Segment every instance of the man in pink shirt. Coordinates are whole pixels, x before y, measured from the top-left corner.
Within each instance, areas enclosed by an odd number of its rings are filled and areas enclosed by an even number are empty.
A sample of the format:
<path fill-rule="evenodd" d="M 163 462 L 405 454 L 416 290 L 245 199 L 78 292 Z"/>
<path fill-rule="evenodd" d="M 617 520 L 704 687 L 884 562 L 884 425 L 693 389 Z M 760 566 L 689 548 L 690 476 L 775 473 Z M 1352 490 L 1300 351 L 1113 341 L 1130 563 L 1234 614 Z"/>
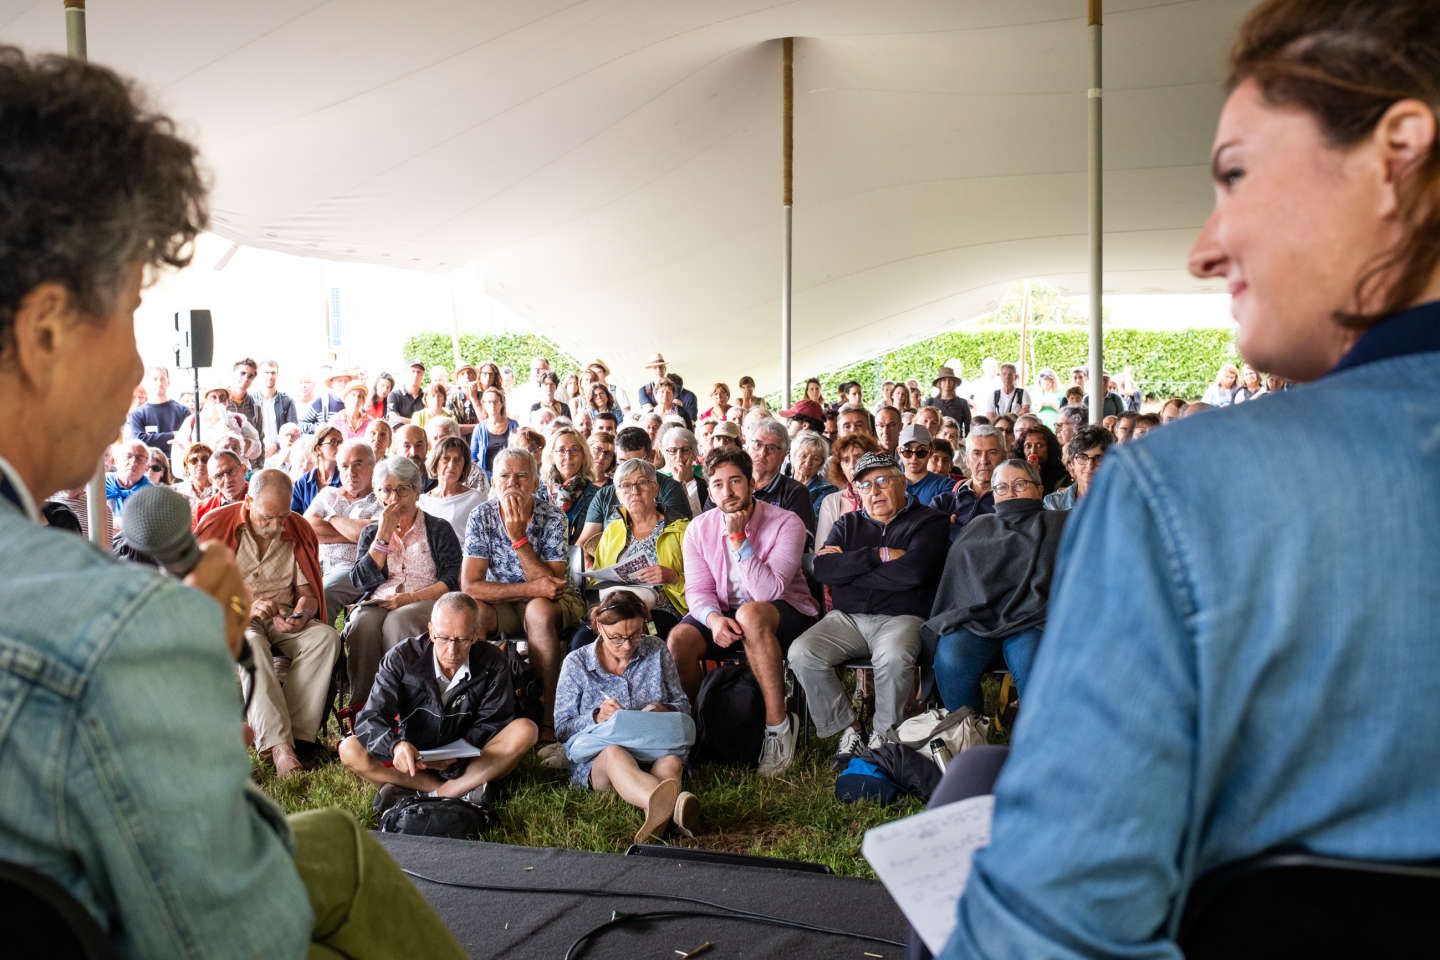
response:
<path fill-rule="evenodd" d="M 701 659 L 720 659 L 738 644 L 761 690 L 765 704 L 766 735 L 762 746 L 758 772 L 765 777 L 779 776 L 793 761 L 800 719 L 786 712 L 782 657 L 791 642 L 815 622 L 817 609 L 800 566 L 808 531 L 794 512 L 754 499 L 751 457 L 740 449 L 724 448 L 710 451 L 705 460 L 705 477 L 714 508 L 691 520 L 684 542 L 686 597 L 690 612 L 671 632 L 667 642 L 687 695 L 695 701 L 702 677 Z"/>

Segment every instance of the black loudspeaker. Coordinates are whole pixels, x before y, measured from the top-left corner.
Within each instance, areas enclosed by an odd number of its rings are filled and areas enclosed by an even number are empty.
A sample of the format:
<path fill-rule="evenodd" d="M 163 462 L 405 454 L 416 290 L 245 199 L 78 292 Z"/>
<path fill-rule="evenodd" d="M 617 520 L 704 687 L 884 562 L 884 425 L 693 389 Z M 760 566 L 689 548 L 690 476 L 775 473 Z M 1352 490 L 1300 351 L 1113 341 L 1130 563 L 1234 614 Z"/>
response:
<path fill-rule="evenodd" d="M 207 310 L 189 310 L 175 313 L 176 346 L 175 353 L 175 367 L 185 369 L 209 368 L 213 361 L 213 333 L 211 312 Z"/>

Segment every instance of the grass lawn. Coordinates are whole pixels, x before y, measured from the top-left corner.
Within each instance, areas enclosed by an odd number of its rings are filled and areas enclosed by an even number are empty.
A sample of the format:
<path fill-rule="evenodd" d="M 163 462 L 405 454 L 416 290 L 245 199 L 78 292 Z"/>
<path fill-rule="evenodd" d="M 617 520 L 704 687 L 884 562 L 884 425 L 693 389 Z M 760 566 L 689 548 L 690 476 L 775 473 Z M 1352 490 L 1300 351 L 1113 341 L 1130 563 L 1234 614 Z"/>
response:
<path fill-rule="evenodd" d="M 922 810 L 922 802 L 911 799 L 888 808 L 869 803 L 847 804 L 834 800 L 834 775 L 828 767 L 835 740 L 818 743 L 812 738 L 784 777 L 766 781 L 753 772 L 726 767 L 702 767 L 685 784 L 700 800 L 703 817 L 696 839 L 670 839 L 676 845 L 825 863 L 841 876 L 874 877 L 859 849 L 865 829 Z M 487 838 L 493 842 L 603 852 L 624 852 L 643 819 L 640 811 L 624 803 L 612 791 L 602 794 L 570 788 L 564 774 L 542 767 L 533 753 L 513 775 L 498 808 L 499 827 Z M 348 810 L 373 829 L 377 824 L 370 805 L 376 789 L 345 770 L 338 760 L 285 781 L 276 780 L 268 762 L 256 762 L 256 776 L 263 789 L 289 813 L 332 805 Z"/>
<path fill-rule="evenodd" d="M 693 840 L 676 837 L 668 841 L 675 845 L 828 864 L 837 875 L 870 878 L 875 875 L 859 851 L 866 829 L 920 811 L 924 804 L 911 798 L 888 807 L 866 802 L 851 804 L 836 801 L 830 763 L 838 738 L 816 740 L 813 735 L 801 748 L 795 764 L 780 778 L 766 781 L 751 770 L 703 765 L 684 785 L 698 796 L 702 809 L 701 828 Z M 626 804 L 612 792 L 602 794 L 570 788 L 566 774 L 544 768 L 533 753 L 512 774 L 497 809 L 499 825 L 486 839 L 499 843 L 601 852 L 624 852 L 643 819 L 640 811 Z M 376 789 L 348 772 L 337 760 L 284 781 L 277 780 L 269 763 L 256 758 L 255 777 L 265 791 L 288 813 L 330 806 L 346 809 L 371 828 L 379 826 L 371 805 Z M 982 684 L 989 714 L 993 715 L 999 696 L 999 682 L 989 677 Z M 1009 736 L 991 727 L 991 743 L 1006 743 Z M 328 733 L 335 742 L 333 721 Z"/>

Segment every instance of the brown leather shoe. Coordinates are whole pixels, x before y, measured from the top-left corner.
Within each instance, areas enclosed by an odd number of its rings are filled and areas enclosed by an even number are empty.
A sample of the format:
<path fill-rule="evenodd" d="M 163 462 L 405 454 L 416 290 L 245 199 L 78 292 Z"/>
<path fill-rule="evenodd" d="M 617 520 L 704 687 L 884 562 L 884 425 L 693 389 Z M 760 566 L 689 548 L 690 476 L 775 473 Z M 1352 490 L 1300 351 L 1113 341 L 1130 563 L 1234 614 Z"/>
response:
<path fill-rule="evenodd" d="M 698 797 L 687 791 L 679 793 L 674 807 L 673 822 L 679 833 L 688 838 L 694 838 L 694 831 L 698 825 L 699 811 Z"/>
<path fill-rule="evenodd" d="M 293 746 L 289 744 L 280 744 L 271 749 L 271 757 L 275 767 L 277 777 L 283 779 L 296 775 L 303 771 L 304 767 Z"/>
<path fill-rule="evenodd" d="M 680 784 L 678 780 L 671 778 L 663 780 L 654 788 L 646 802 L 646 819 L 639 831 L 635 834 L 634 843 L 642 844 L 661 831 L 670 823 L 675 809 Z"/>

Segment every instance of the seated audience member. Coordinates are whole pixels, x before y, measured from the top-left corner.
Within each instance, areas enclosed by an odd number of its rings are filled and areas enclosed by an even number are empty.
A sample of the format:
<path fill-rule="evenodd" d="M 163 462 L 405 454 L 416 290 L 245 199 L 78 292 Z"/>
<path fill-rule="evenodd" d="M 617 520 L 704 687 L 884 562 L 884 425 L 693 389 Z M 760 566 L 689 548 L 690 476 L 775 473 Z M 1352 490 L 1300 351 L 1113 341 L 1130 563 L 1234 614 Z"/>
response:
<path fill-rule="evenodd" d="M 511 434 L 519 428 L 519 423 L 507 415 L 505 395 L 498 387 L 489 387 L 481 395 L 482 420 L 476 426 L 472 435 L 470 451 L 472 461 L 480 464 L 488 477 L 493 477 L 493 464 L 499 452 L 507 447 Z"/>
<path fill-rule="evenodd" d="M 644 566 L 628 579 L 633 591 L 645 601 L 658 636 L 665 638 L 676 622 L 688 612 L 684 591 L 683 539 L 689 522 L 687 518 L 667 513 L 659 502 L 656 470 L 643 460 L 631 459 L 617 465 L 615 482 L 622 504 L 616 515 L 606 526 L 595 545 L 594 567 L 598 569 L 643 562 Z M 582 625 L 572 643 L 573 648 L 594 639 Z"/>
<path fill-rule="evenodd" d="M 875 435 L 883 452 L 895 455 L 898 445 L 899 435 L 903 425 L 901 411 L 892 405 L 887 404 L 882 406 L 876 411 L 873 423 Z"/>
<path fill-rule="evenodd" d="M 1204 401 L 1193 401 L 1186 404 L 1184 409 L 1180 412 L 1179 417 L 1184 418 L 1200 414 L 1217 408 L 1217 407 Z"/>
<path fill-rule="evenodd" d="M 865 434 L 872 437 L 876 436 L 875 420 L 872 414 L 866 409 L 860 406 L 847 404 L 837 410 L 837 432 L 840 437 L 856 434 Z"/>
<path fill-rule="evenodd" d="M 450 437 L 464 440 L 459 423 L 447 416 L 433 418 L 427 422 L 425 429 L 427 452 L 424 459 L 424 467 L 427 477 L 427 492 L 433 489 L 440 482 L 429 473 L 431 458 L 430 454 L 443 438 Z M 466 441 L 467 449 L 467 467 L 462 473 L 462 483 L 467 489 L 478 492 L 482 498 L 488 497 L 489 489 L 489 479 L 480 465 L 470 462 L 468 458 L 468 441 Z"/>
<path fill-rule="evenodd" d="M 211 497 L 215 493 L 208 471 L 208 461 L 213 451 L 207 444 L 195 443 L 187 446 L 178 458 L 174 461 L 181 480 L 174 488 L 191 502 L 192 512 L 197 504 Z"/>
<path fill-rule="evenodd" d="M 1235 394 L 1240 389 L 1238 367 L 1233 363 L 1225 362 L 1220 367 L 1213 382 L 1209 385 L 1201 399 L 1205 403 L 1214 407 L 1221 407 L 1228 406 L 1234 402 Z"/>
<path fill-rule="evenodd" d="M 873 436 L 865 433 L 843 435 L 836 440 L 828 460 L 827 477 L 838 490 L 822 499 L 817 515 L 816 543 L 824 543 L 836 521 L 846 513 L 860 509 L 861 501 L 859 494 L 853 489 L 852 479 L 854 467 L 865 454 L 879 452 L 879 447 Z"/>
<path fill-rule="evenodd" d="M 363 440 L 351 439 L 341 445 L 337 460 L 340 485 L 321 488 L 303 514 L 316 536 L 324 581 L 325 606 L 332 616 L 358 599 L 360 594 L 351 587 L 351 572 L 357 560 L 357 542 L 362 531 L 382 509 L 373 491 L 372 477 L 376 462 L 372 449 Z"/>
<path fill-rule="evenodd" d="M 791 477 L 806 488 L 811 500 L 812 509 L 818 514 L 822 501 L 831 494 L 837 492 L 838 488 L 827 480 L 824 470 L 829 454 L 829 447 L 819 433 L 806 430 L 795 434 L 791 441 L 789 461 L 792 469 Z"/>
<path fill-rule="evenodd" d="M 392 455 L 404 456 L 412 461 L 420 472 L 422 478 L 421 493 L 429 493 L 438 482 L 428 476 L 427 467 L 429 448 L 429 441 L 424 429 L 412 423 L 402 425 L 396 429 L 395 435 L 396 443 Z"/>
<path fill-rule="evenodd" d="M 199 414 L 188 416 L 176 430 L 172 444 L 181 447 L 202 440 L 214 446 L 216 437 L 224 433 L 233 433 L 242 438 L 243 444 L 239 453 L 247 463 L 262 456 L 263 448 L 258 431 L 246 418 L 228 409 L 230 390 L 226 387 L 216 387 L 205 392 Z"/>
<path fill-rule="evenodd" d="M 574 427 L 562 426 L 554 430 L 547 444 L 541 468 L 541 482 L 536 496 L 553 504 L 564 513 L 567 524 L 567 543 L 573 545 L 579 537 L 590 503 L 600 488 L 591 480 L 592 468 L 589 448 L 582 435 Z M 604 443 L 608 448 L 613 459 L 613 444 L 605 439 Z"/>
<path fill-rule="evenodd" d="M 665 375 L 654 382 L 653 393 L 655 400 L 653 412 L 663 419 L 674 414 L 682 419 L 686 429 L 693 429 L 694 421 L 691 415 L 679 399 L 679 390 L 673 378 Z"/>
<path fill-rule="evenodd" d="M 982 711 L 980 681 L 1000 653 L 1022 696 L 1046 620 L 1048 597 L 1066 513 L 1045 510 L 1040 503 L 1041 485 L 1033 463 L 1008 459 L 995 470 L 995 514 L 977 517 L 964 528 L 949 549 L 926 628 L 926 642 L 934 642 L 935 683 L 948 710 L 967 706 Z"/>
<path fill-rule="evenodd" d="M 542 680 L 544 711 L 541 728 L 541 744 L 552 744 L 554 692 L 562 654 L 559 632 L 579 623 L 584 607 L 577 591 L 570 584 L 565 516 L 556 505 L 536 498 L 538 468 L 527 451 L 509 448 L 498 452 L 494 462 L 492 498 L 473 509 L 467 527 L 461 576 L 462 590 L 479 601 L 481 635 L 525 636 L 530 658 Z M 564 753 L 546 746 L 545 759 Z"/>
<path fill-rule="evenodd" d="M 1007 451 L 1013 451 L 1015 459 L 1024 459 L 1023 452 L 1023 445 L 1026 432 L 1033 426 L 1043 426 L 1043 422 L 1037 414 L 1024 414 L 1015 418 L 1011 437 L 1006 440 L 1004 446 Z"/>
<path fill-rule="evenodd" d="M 608 432 L 600 431 L 591 433 L 587 440 L 587 446 L 589 450 L 591 467 L 590 471 L 591 481 L 599 487 L 607 486 L 611 481 L 616 463 L 615 434 Z"/>
<path fill-rule="evenodd" d="M 841 734 L 837 755 L 853 755 L 865 741 L 863 726 L 852 708 L 835 668 L 851 660 L 869 659 L 873 667 L 876 706 L 870 747 L 884 743 L 885 733 L 904 719 L 904 708 L 913 693 L 921 627 L 929 613 L 948 542 L 946 517 L 924 506 L 905 490 L 905 476 L 894 459 L 883 454 L 866 454 L 855 467 L 854 484 L 863 499 L 863 509 L 841 516 L 815 555 L 814 578 L 829 587 L 834 608 L 796 639 L 788 653 L 789 662 L 804 690 L 820 738 Z"/>
<path fill-rule="evenodd" d="M 538 732 L 533 721 L 517 716 L 513 680 L 503 653 L 482 638 L 477 602 L 462 592 L 448 592 L 435 599 L 424 631 L 392 646 L 381 660 L 364 706 L 355 719 L 355 734 L 341 741 L 338 752 L 344 765 L 366 781 L 380 785 L 374 807 L 380 814 L 405 796 L 419 794 L 462 799 L 488 807 L 493 805 L 492 785 L 510 773 L 536 742 Z M 446 746 L 460 739 L 482 751 L 477 757 L 423 762 L 419 752 Z"/>
<path fill-rule="evenodd" d="M 932 382 L 932 386 L 939 392 L 925 401 L 925 405 L 937 408 L 943 416 L 954 419 L 958 425 L 961 440 L 968 434 L 972 421 L 972 411 L 969 402 L 957 395 L 957 389 L 962 381 L 951 366 L 941 366 Z"/>
<path fill-rule="evenodd" d="M 943 426 L 944 419 L 938 409 L 930 406 L 922 406 L 917 408 L 911 421 L 914 425 L 923 427 L 930 432 L 932 439 L 938 437 Z"/>
<path fill-rule="evenodd" d="M 351 589 L 360 603 L 346 624 L 347 664 L 353 706 L 363 705 L 384 654 L 407 638 L 423 632 L 435 600 L 448 591 L 459 590 L 461 558 L 460 543 L 448 521 L 426 514 L 418 506 L 422 476 L 411 459 L 391 456 L 374 466 L 374 494 L 382 509 L 358 536 L 356 560 L 351 572 Z"/>
<path fill-rule="evenodd" d="M 950 492 L 941 495 L 932 502 L 934 509 L 948 516 L 950 523 L 949 538 L 953 542 L 965 525 L 978 516 L 994 512 L 994 500 L 991 485 L 993 472 L 1004 459 L 998 431 L 985 423 L 973 427 L 965 442 L 968 468 L 968 478 L 954 485 Z"/>
<path fill-rule="evenodd" d="M 998 432 L 1002 448 L 1006 453 L 1008 457 L 1011 447 L 1015 417 L 1011 415 L 1002 414 L 995 417 L 991 424 Z"/>
<path fill-rule="evenodd" d="M 1101 426 L 1086 426 L 1080 428 L 1066 447 L 1067 465 L 1075 480 L 1071 485 L 1044 497 L 1043 505 L 1046 510 L 1070 510 L 1083 497 L 1090 487 L 1108 449 L 1114 442 L 1113 436 Z"/>
<path fill-rule="evenodd" d="M 1070 479 L 1064 465 L 1062 450 L 1055 434 L 1043 425 L 1036 425 L 1027 430 L 1020 451 L 1026 461 L 1035 465 L 1040 472 L 1041 478 L 1045 493 L 1053 492 Z"/>
<path fill-rule="evenodd" d="M 1139 439 L 1154 429 L 1160 426 L 1161 422 L 1160 418 L 1157 414 L 1149 413 L 1142 413 L 1136 417 L 1129 440 L 1131 442 Z"/>
<path fill-rule="evenodd" d="M 680 426 L 672 426 L 662 433 L 662 450 L 667 465 L 661 472 L 680 484 L 684 490 L 692 517 L 709 508 L 708 490 L 703 478 L 703 473 L 697 465 L 699 442 L 692 431 Z"/>
<path fill-rule="evenodd" d="M 923 506 L 929 506 L 935 498 L 950 491 L 954 484 L 948 475 L 942 475 L 930 472 L 929 461 L 932 450 L 932 437 L 925 427 L 911 424 L 901 431 L 897 447 L 898 461 L 903 467 L 907 494 L 913 497 Z"/>
<path fill-rule="evenodd" d="M 253 596 L 250 625 L 244 634 L 254 661 L 250 704 L 246 717 L 255 734 L 255 750 L 270 754 L 278 776 L 287 777 L 303 769 L 296 748 L 314 750 L 329 693 L 332 671 L 340 649 L 339 636 L 328 623 L 321 590 L 323 581 L 315 535 L 303 517 L 291 510 L 291 480 L 281 471 L 261 470 L 253 474 L 245 501 L 212 510 L 198 525 L 195 536 L 201 543 L 216 539 L 233 551 L 241 574 Z M 276 653 L 291 660 L 283 688 L 271 660 Z"/>
<path fill-rule="evenodd" d="M 148 475 L 150 459 L 148 446 L 140 440 L 125 440 L 113 444 L 111 449 L 115 464 L 115 471 L 105 473 L 105 497 L 112 516 L 112 521 L 116 529 L 120 528 L 124 505 L 132 494 L 152 484 Z"/>
<path fill-rule="evenodd" d="M 1115 420 L 1112 432 L 1115 444 L 1123 444 L 1132 438 L 1135 422 L 1140 417 L 1138 413 L 1128 410 L 1121 413 Z"/>
<path fill-rule="evenodd" d="M 712 419 L 717 421 L 723 418 L 730 405 L 731 394 L 728 385 L 723 382 L 717 382 L 713 384 L 710 396 L 712 400 L 712 406 L 700 415 L 701 419 Z"/>
<path fill-rule="evenodd" d="M 375 419 L 367 429 L 365 436 L 365 440 L 371 447 L 377 461 L 387 457 L 393 442 L 393 428 L 385 419 Z"/>
<path fill-rule="evenodd" d="M 590 550 L 603 529 L 616 514 L 619 501 L 614 482 L 604 486 L 597 492 L 587 508 L 584 524 L 576 542 Z M 640 458 L 652 464 L 652 449 L 650 437 L 643 428 L 626 426 L 615 438 L 615 454 L 619 462 Z M 668 476 L 659 475 L 659 499 L 670 516 L 690 518 L 691 512 L 688 500 L 680 483 Z"/>
<path fill-rule="evenodd" d="M 691 705 L 679 682 L 676 668 L 663 639 L 645 634 L 646 607 L 635 595 L 622 591 L 610 595 L 590 612 L 589 633 L 594 640 L 568 654 L 561 668 L 555 707 L 556 735 L 563 741 L 622 710 L 691 713 Z M 664 755 L 651 762 L 638 761 L 627 748 L 613 743 L 589 761 L 572 761 L 570 768 L 570 784 L 600 792 L 613 789 L 623 800 L 645 812 L 645 821 L 633 840 L 640 844 L 662 831 L 672 821 L 683 834 L 692 836 L 699 805 L 694 795 L 680 790 L 686 751 Z"/>
<path fill-rule="evenodd" d="M 316 436 L 312 434 L 307 434 L 303 433 L 291 447 L 287 459 L 285 471 L 294 480 L 302 477 L 314 469 L 316 460 L 314 450 Z"/>
<path fill-rule="evenodd" d="M 660 430 L 663 425 L 662 419 L 652 412 L 640 412 L 633 417 L 634 424 L 645 432 L 649 438 L 651 451 L 648 461 L 657 468 L 663 466 L 663 456 L 659 449 L 658 439 Z"/>
<path fill-rule="evenodd" d="M 424 406 L 424 386 L 425 366 L 419 359 L 411 361 L 408 367 L 409 382 L 392 390 L 387 397 L 387 405 L 390 419 L 397 423 L 409 422 L 411 417 Z"/>
<path fill-rule="evenodd" d="M 301 430 L 311 434 L 316 433 L 323 427 L 331 424 L 344 410 L 345 406 L 342 394 L 345 386 L 352 377 L 346 372 L 333 369 L 327 366 L 321 368 L 319 378 L 325 385 L 325 389 L 317 395 L 313 401 L 299 410 Z"/>
<path fill-rule="evenodd" d="M 953 418 L 943 417 L 940 431 L 934 435 L 938 438 L 946 440 L 951 445 L 953 450 L 960 450 L 963 441 L 958 423 Z"/>
<path fill-rule="evenodd" d="M 450 524 L 458 539 L 463 537 L 470 512 L 487 498 L 488 481 L 469 459 L 469 452 L 464 440 L 453 434 L 442 437 L 432 445 L 426 460 L 426 474 L 435 482 L 429 492 L 421 494 L 418 507 L 428 515 L 441 519 Z M 486 492 L 470 488 L 464 481 L 473 468 L 486 485 Z"/>
<path fill-rule="evenodd" d="M 1085 396 L 1084 389 L 1077 385 L 1073 385 L 1065 391 L 1063 398 L 1062 410 L 1067 406 L 1073 406 L 1088 409 L 1085 405 Z"/>
<path fill-rule="evenodd" d="M 326 486 L 339 486 L 340 478 L 337 463 L 339 449 L 344 441 L 340 429 L 333 423 L 317 427 L 314 436 L 314 467 L 294 480 L 291 509 L 295 512 L 303 515 L 319 491 Z"/>
<path fill-rule="evenodd" d="M 301 435 L 301 430 L 297 423 L 287 422 L 278 427 L 274 438 L 275 448 L 272 452 L 267 446 L 266 467 L 283 470 L 288 460 L 291 448 Z"/>
<path fill-rule="evenodd" d="M 444 384 L 432 383 L 425 389 L 423 405 L 411 415 L 410 422 L 415 425 L 424 428 L 430 420 L 442 417 L 446 417 L 453 420 L 452 411 L 447 405 L 449 393 L 448 389 Z"/>
<path fill-rule="evenodd" d="M 824 429 L 824 410 L 820 403 L 809 399 L 802 399 L 789 408 L 780 412 L 780 416 L 788 421 L 788 429 L 792 437 L 803 431 L 809 431 L 819 435 Z"/>
<path fill-rule="evenodd" d="M 802 484 L 782 474 L 781 468 L 789 449 L 789 436 L 784 426 L 777 420 L 765 418 L 757 422 L 747 433 L 748 440 L 746 448 L 752 463 L 752 493 L 756 499 L 791 511 L 799 517 L 809 536 L 807 548 L 813 543 L 816 522 L 809 490 Z"/>
<path fill-rule="evenodd" d="M 126 421 L 124 435 L 127 439 L 140 440 L 148 446 L 168 453 L 177 430 L 191 414 L 190 408 L 168 397 L 170 381 L 168 368 L 155 365 L 148 370 L 145 382 L 147 402 L 131 410 Z"/>
<path fill-rule="evenodd" d="M 755 499 L 751 459 L 744 451 L 716 450 L 706 456 L 705 471 L 712 501 L 717 507 L 692 520 L 683 545 L 688 613 L 670 633 L 668 644 L 687 694 L 693 701 L 702 679 L 701 659 L 720 659 L 727 650 L 742 651 L 764 697 L 766 732 L 759 760 L 759 773 L 766 777 L 778 776 L 793 762 L 799 719 L 786 714 L 782 659 L 791 642 L 814 622 L 817 609 L 800 564 L 808 537 L 803 523 L 795 512 Z"/>
<path fill-rule="evenodd" d="M 710 450 L 727 448 L 740 450 L 742 434 L 738 423 L 727 420 L 716 423 L 712 430 L 707 455 Z"/>
<path fill-rule="evenodd" d="M 1062 408 L 1058 417 L 1055 430 L 1056 438 L 1062 450 L 1068 446 L 1069 441 L 1080 428 L 1088 424 L 1088 409 L 1078 404 L 1071 404 Z"/>
<path fill-rule="evenodd" d="M 197 502 L 194 508 L 195 523 L 197 527 L 207 514 L 219 508 L 239 503 L 245 499 L 248 491 L 246 466 L 233 450 L 221 449 L 210 455 L 207 466 L 208 475 L 212 483 L 212 495 L 205 500 Z"/>
<path fill-rule="evenodd" d="M 1002 363 L 999 369 L 999 384 L 987 399 L 984 412 L 993 418 L 1000 415 L 1018 415 L 1030 412 L 1031 408 L 1030 399 L 1024 388 L 1018 385 L 1018 371 L 1015 363 Z"/>
<path fill-rule="evenodd" d="M 956 468 L 954 447 L 947 441 L 939 436 L 932 439 L 930 458 L 927 465 L 931 472 L 950 479 L 954 483 L 964 478 Z"/>
<path fill-rule="evenodd" d="M 591 413 L 587 411 L 582 411 L 583 415 L 591 421 L 591 435 L 598 433 L 608 434 L 613 437 L 618 431 L 622 416 L 618 411 L 606 411 L 598 413 Z"/>
<path fill-rule="evenodd" d="M 556 396 L 559 386 L 559 378 L 554 372 L 548 371 L 543 374 L 539 384 L 541 392 L 540 399 L 531 404 L 530 410 L 532 415 L 540 412 L 549 411 L 554 417 L 569 419 L 571 415 L 571 409 L 566 402 Z"/>
<path fill-rule="evenodd" d="M 527 450 L 537 463 L 541 461 L 546 443 L 545 436 L 539 430 L 527 426 L 519 428 L 510 435 L 509 447 Z"/>
<path fill-rule="evenodd" d="M 850 380 L 839 385 L 838 392 L 840 398 L 839 406 L 849 405 L 864 408 L 863 386 L 858 381 Z"/>
<path fill-rule="evenodd" d="M 347 386 L 342 395 L 346 408 L 332 421 L 341 431 L 343 440 L 363 439 L 373 419 L 368 409 L 369 391 L 364 383 L 357 381 Z"/>
<path fill-rule="evenodd" d="M 832 443 L 838 436 L 838 415 L 835 409 L 831 408 L 826 408 L 824 420 L 824 428 L 821 434 L 822 438 L 826 440 L 827 444 Z"/>
<path fill-rule="evenodd" d="M 1171 397 L 1165 401 L 1161 408 L 1160 415 L 1161 424 L 1167 424 L 1180 417 L 1186 405 L 1186 401 L 1178 397 Z"/>

